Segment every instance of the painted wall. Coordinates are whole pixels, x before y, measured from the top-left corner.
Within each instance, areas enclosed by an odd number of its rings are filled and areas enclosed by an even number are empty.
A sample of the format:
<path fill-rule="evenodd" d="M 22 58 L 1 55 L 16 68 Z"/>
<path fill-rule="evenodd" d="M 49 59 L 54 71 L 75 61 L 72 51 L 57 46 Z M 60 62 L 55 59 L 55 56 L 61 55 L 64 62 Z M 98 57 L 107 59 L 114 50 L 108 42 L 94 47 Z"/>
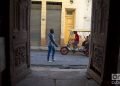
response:
<path fill-rule="evenodd" d="M 41 45 L 44 45 L 46 41 L 45 39 L 46 37 L 45 38 L 46 34 L 46 3 L 47 1 L 52 2 L 62 2 L 62 6 L 61 19 L 61 38 L 60 36 L 61 40 L 61 44 L 62 44 L 64 40 L 62 39 L 64 39 L 64 35 L 65 21 L 65 9 L 67 8 L 71 8 L 76 10 L 75 19 L 75 29 L 79 29 L 90 30 L 91 26 L 91 8 L 92 0 L 73 0 L 73 3 L 70 3 L 70 0 L 31 0 L 34 1 L 41 1 L 42 3 L 41 18 L 41 29 L 42 27 L 41 32 L 41 38 L 42 42 L 41 40 Z"/>
<path fill-rule="evenodd" d="M 66 7 L 67 8 L 72 8 L 76 9 L 76 19 L 75 22 L 76 20 L 75 26 L 76 28 L 83 29 L 89 29 L 90 31 L 91 23 L 91 12 L 92 4 L 92 0 L 73 0 L 73 2 L 71 5 L 70 0 L 31 0 L 34 1 L 45 1 L 58 2 L 62 2 L 63 6 L 63 9 L 62 10 L 64 11 Z M 64 12 L 63 12 L 62 13 L 64 16 Z M 65 16 L 61 17 L 63 18 Z"/>
<path fill-rule="evenodd" d="M 76 10 L 75 19 L 75 29 L 78 29 L 90 31 L 91 29 L 91 18 L 92 4 L 92 0 L 72 0 L 74 1 L 73 4 L 69 4 L 71 3 L 69 1 L 71 0 L 65 0 L 64 2 L 64 6 L 63 10 L 67 8 L 72 8 Z M 82 32 L 78 33 L 81 37 L 81 43 L 85 40 L 84 36 L 88 36 L 90 33 L 91 32 L 87 32 L 83 33 L 85 32 L 80 33 Z"/>
<path fill-rule="evenodd" d="M 76 14 L 76 24 L 75 28 L 89 31 L 91 30 L 91 18 L 92 4 L 92 0 L 76 0 L 76 9 L 77 7 L 76 11 L 77 9 Z M 91 33 L 89 32 L 80 32 L 79 34 L 81 37 L 81 41 L 80 46 L 85 39 L 85 36 L 87 36 Z"/>
<path fill-rule="evenodd" d="M 83 29 L 90 30 L 91 26 L 91 14 L 92 0 L 72 0 L 75 2 L 72 4 L 70 4 L 69 0 L 65 0 L 64 2 L 65 4 L 65 8 L 72 8 L 76 9 L 76 13 L 75 26 L 76 29 Z"/>

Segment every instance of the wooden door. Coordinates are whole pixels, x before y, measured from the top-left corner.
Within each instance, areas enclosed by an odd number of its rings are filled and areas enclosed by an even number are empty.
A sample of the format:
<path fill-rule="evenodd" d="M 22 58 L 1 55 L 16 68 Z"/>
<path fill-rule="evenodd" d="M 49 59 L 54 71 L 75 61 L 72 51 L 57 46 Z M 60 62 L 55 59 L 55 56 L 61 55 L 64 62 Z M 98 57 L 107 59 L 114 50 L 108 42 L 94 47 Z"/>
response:
<path fill-rule="evenodd" d="M 92 2 L 93 7 L 91 8 L 93 8 L 92 11 L 92 23 L 91 36 L 90 51 L 90 63 L 88 71 L 88 74 L 93 78 L 100 84 L 101 84 L 104 77 L 102 76 L 104 76 L 104 72 L 106 59 L 106 50 L 107 36 L 108 24 L 109 8 L 109 0 L 93 0 L 93 4 Z"/>
<path fill-rule="evenodd" d="M 10 31 L 9 29 L 10 35 L 10 39 L 9 37 L 10 45 L 10 74 L 11 78 L 12 86 L 14 86 L 16 82 L 17 82 L 25 76 L 28 72 L 28 70 L 30 66 L 30 52 L 29 54 L 30 46 L 29 37 L 30 29 L 29 31 L 30 21 L 30 5 L 31 1 L 29 0 L 10 0 Z"/>
<path fill-rule="evenodd" d="M 70 33 L 70 29 L 74 29 L 74 22 L 75 20 L 74 19 L 75 15 L 74 17 L 75 13 L 75 10 L 71 9 L 66 9 L 65 23 L 65 34 L 64 43 L 67 44 L 69 39 Z"/>

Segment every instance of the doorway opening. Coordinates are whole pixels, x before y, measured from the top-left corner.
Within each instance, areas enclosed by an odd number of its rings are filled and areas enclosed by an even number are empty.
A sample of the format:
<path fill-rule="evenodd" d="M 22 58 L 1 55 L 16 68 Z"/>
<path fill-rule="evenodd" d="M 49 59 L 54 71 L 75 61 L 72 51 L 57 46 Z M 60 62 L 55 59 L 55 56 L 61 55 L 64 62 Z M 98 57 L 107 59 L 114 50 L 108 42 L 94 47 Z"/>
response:
<path fill-rule="evenodd" d="M 62 55 L 60 52 L 60 47 L 64 46 L 65 46 L 68 38 L 69 33 L 68 29 L 70 29 L 75 27 L 76 25 L 77 27 L 76 21 L 79 21 L 75 19 L 76 17 L 80 18 L 75 14 L 80 12 L 75 12 L 79 9 L 77 8 L 65 8 L 63 5 L 63 3 L 59 3 L 53 2 L 55 3 L 50 2 L 46 2 L 46 3 L 43 8 L 41 3 L 45 3 L 43 2 L 39 3 L 32 3 L 33 5 L 31 13 L 31 26 L 32 24 L 31 31 L 31 70 L 33 71 L 31 76 L 34 76 L 30 78 L 33 78 L 35 76 L 33 75 L 41 76 L 37 78 L 45 77 L 44 78 L 47 79 L 45 78 L 50 78 L 48 81 L 50 80 L 50 84 L 52 84 L 51 86 L 55 86 L 53 84 L 58 85 L 60 82 L 64 82 L 64 79 L 70 84 L 69 82 L 77 82 L 76 85 L 74 84 L 72 85 L 76 86 L 77 86 L 81 83 L 85 86 L 90 82 L 92 82 L 93 81 L 94 84 L 97 84 L 91 78 L 91 80 L 87 80 L 86 73 L 88 67 L 89 61 L 90 58 L 82 53 L 81 52 L 77 52 L 74 54 L 71 52 L 70 52 L 66 55 Z M 57 40 L 57 44 L 60 46 L 56 49 L 55 58 L 54 56 L 55 60 L 54 62 L 48 62 L 47 59 L 47 52 L 48 54 L 47 47 L 47 41 L 48 37 L 47 35 L 49 32 L 50 27 L 55 29 L 55 35 Z M 86 36 L 90 34 L 90 31 L 81 33 L 83 32 L 77 33 L 82 36 L 82 41 L 84 41 L 86 37 Z M 17 86 L 23 85 L 25 81 L 23 82 L 22 82 Z M 43 86 L 48 82 L 46 80 L 45 83 L 43 83 Z M 33 42 L 39 43 L 35 45 L 34 45 Z M 44 82 L 44 80 L 43 79 L 39 82 Z M 87 84 L 83 83 L 83 81 L 86 82 L 88 82 Z M 35 39 L 37 40 L 38 37 L 38 41 L 36 41 L 32 40 Z M 67 31 L 65 27 L 68 26 L 68 27 Z M 62 86 L 66 83 L 64 83 L 60 85 Z M 34 8 L 37 6 L 38 6 L 38 8 Z M 47 9 L 45 10 L 43 12 L 43 9 Z M 61 38 L 64 36 L 66 38 Z M 78 82 L 79 80 L 81 81 L 80 83 Z M 71 80 L 71 79 L 75 79 L 76 80 Z M 34 33 L 35 31 L 35 29 L 36 31 L 36 33 Z M 61 80 L 59 83 L 60 78 Z M 65 19 L 65 20 L 62 19 L 66 18 Z M 63 22 L 64 20 L 65 24 Z M 37 23 L 38 25 L 38 26 L 36 25 Z M 37 31 L 36 29 L 39 28 L 38 29 Z M 36 38 L 33 37 L 37 36 L 36 37 Z M 50 60 L 52 60 L 51 57 Z M 65 76 L 67 78 L 64 78 Z M 83 78 L 80 79 L 80 78 L 81 77 Z M 65 15 L 64 13 L 65 10 Z M 87 23 L 90 24 L 92 23 Z M 83 15 L 82 17 L 84 17 Z M 46 25 L 45 23 L 46 21 Z M 33 79 L 29 79 L 31 80 Z M 44 8 L 45 7 L 47 8 Z M 42 16 L 43 15 L 45 16 Z M 65 34 L 66 33 L 68 34 Z M 53 82 L 55 83 L 52 83 Z"/>
<path fill-rule="evenodd" d="M 92 80 L 87 80 L 86 73 L 88 67 L 89 61 L 90 58 L 79 52 L 76 52 L 74 55 L 71 51 L 68 55 L 62 55 L 60 52 L 60 48 L 64 45 L 60 45 L 62 44 L 66 45 L 66 37 L 67 39 L 69 38 L 65 35 L 70 35 L 65 33 L 69 33 L 64 31 L 66 31 L 64 27 L 60 26 L 64 23 L 62 23 L 63 19 L 62 17 L 66 18 L 65 19 L 65 27 L 68 26 L 67 28 L 70 29 L 75 27 L 76 25 L 77 27 L 76 21 L 79 21 L 74 18 L 78 17 L 76 15 L 78 8 L 74 9 L 70 8 L 62 8 L 64 7 L 62 3 L 58 3 L 54 2 L 55 3 L 49 2 L 48 2 L 45 4 L 44 4 L 46 11 L 43 12 L 44 6 L 42 9 L 42 4 L 40 4 L 45 2 L 40 2 L 42 3 L 32 3 L 33 5 L 31 13 L 31 25 L 32 25 L 31 29 L 31 69 L 33 72 L 31 76 L 29 77 L 33 78 L 34 76 L 34 75 L 41 76 L 37 78 L 45 77 L 43 78 L 47 79 L 45 78 L 50 78 L 50 82 L 51 86 L 55 86 L 53 85 L 54 84 L 56 85 L 59 84 L 64 81 L 63 79 L 67 79 L 66 81 L 71 82 L 77 81 L 77 84 L 73 84 L 73 86 L 78 86 L 81 82 L 83 84 L 83 86 L 88 86 L 86 85 L 90 82 L 93 82 L 97 86 L 96 82 L 95 82 L 91 79 Z M 47 47 L 47 34 L 49 33 L 49 29 L 51 28 L 55 28 L 55 37 L 57 34 L 57 44 L 61 47 L 58 48 L 56 48 L 55 59 L 55 61 L 50 63 L 50 62 L 47 61 L 47 52 L 48 54 Z M 88 36 L 90 33 L 90 31 L 86 32 L 83 32 L 77 33 L 82 36 L 82 41 L 84 41 L 87 35 Z M 23 85 L 25 81 L 23 82 L 22 82 L 17 86 Z M 62 35 L 63 36 L 65 36 L 64 41 L 63 43 Z M 38 43 L 38 46 L 37 44 L 35 45 L 32 44 L 34 42 Z M 38 38 L 38 41 L 34 41 L 33 39 L 35 39 Z M 44 84 L 43 82 L 43 86 L 44 86 L 47 81 L 46 80 Z M 88 83 L 87 84 L 83 83 L 83 81 Z M 90 20 L 88 24 L 91 24 L 91 22 Z M 39 29 L 37 30 L 35 29 L 36 27 Z M 78 81 L 80 80 L 82 81 L 79 83 Z M 38 8 L 34 8 L 37 6 L 38 6 Z M 42 82 L 40 81 L 44 82 L 44 80 L 39 81 Z M 61 86 L 65 85 L 63 84 L 61 84 Z M 62 80 L 59 82 L 60 79 L 62 79 Z M 71 79 L 75 79 L 76 80 L 71 80 Z M 62 32 L 62 27 L 63 29 L 63 31 Z M 36 30 L 36 33 L 34 33 L 35 31 Z M 34 11 L 37 10 L 37 12 Z M 64 12 L 64 10 L 65 11 L 65 15 Z M 88 14 L 84 15 L 87 16 L 87 15 Z M 37 26 L 36 23 L 37 25 L 38 23 L 38 27 Z M 36 38 L 33 37 L 37 36 L 36 37 Z M 81 77 L 83 78 L 80 79 L 80 78 Z M 84 22 L 84 24 L 83 27 L 85 24 Z M 66 78 L 63 77 L 65 76 Z M 82 17 L 84 17 L 83 15 Z M 45 23 L 46 21 L 46 25 Z M 87 25 L 89 26 L 91 25 Z M 57 28 L 58 26 L 59 28 Z M 59 29 L 60 27 L 61 29 Z M 62 33 L 64 32 L 64 34 Z M 33 77 L 31 77 L 32 75 Z M 52 83 L 53 81 L 54 83 Z M 64 14 L 64 17 L 63 15 Z M 43 15 L 45 16 L 42 16 Z"/>
<path fill-rule="evenodd" d="M 80 52 L 76 52 L 74 55 L 71 51 L 68 55 L 61 55 L 60 50 L 60 48 L 64 45 L 62 44 L 66 45 L 67 39 L 68 39 L 69 31 L 67 30 L 78 26 L 76 23 L 76 21 L 81 21 L 77 19 L 75 19 L 76 17 L 80 18 L 80 16 L 76 16 L 80 12 L 75 12 L 80 8 L 76 7 L 66 8 L 69 6 L 64 5 L 63 2 L 48 2 L 36 1 L 32 1 L 31 12 L 31 25 L 30 29 L 31 35 L 30 33 L 31 39 L 31 65 L 48 66 L 57 66 L 61 68 L 71 68 L 75 69 L 80 68 L 87 68 L 89 63 L 89 57 L 84 55 L 84 54 Z M 47 62 L 47 43 L 49 30 L 50 28 L 54 28 L 55 30 L 55 36 L 57 40 L 56 41 L 59 46 L 60 47 L 56 48 L 55 59 L 56 61 L 52 63 Z M 90 32 L 87 33 L 85 32 L 77 34 L 82 35 L 82 41 L 84 41 L 86 36 L 89 35 Z M 86 15 L 82 16 L 84 19 L 84 16 L 88 17 L 87 13 Z M 62 22 L 65 17 L 64 23 L 65 21 L 65 24 Z M 91 21 L 90 20 L 88 24 L 91 24 Z M 64 36 L 66 38 L 61 38 Z M 87 6 L 86 8 L 83 8 L 86 10 Z M 88 3 L 91 4 L 93 3 Z M 66 1 L 65 3 L 67 3 Z M 85 24 L 84 22 L 83 24 Z M 89 26 L 91 25 L 87 25 Z M 68 27 L 66 27 L 67 25 Z M 77 5 L 77 2 L 76 3 Z M 65 26 L 65 29 L 64 27 Z M 66 33 L 68 34 L 65 34 Z"/>

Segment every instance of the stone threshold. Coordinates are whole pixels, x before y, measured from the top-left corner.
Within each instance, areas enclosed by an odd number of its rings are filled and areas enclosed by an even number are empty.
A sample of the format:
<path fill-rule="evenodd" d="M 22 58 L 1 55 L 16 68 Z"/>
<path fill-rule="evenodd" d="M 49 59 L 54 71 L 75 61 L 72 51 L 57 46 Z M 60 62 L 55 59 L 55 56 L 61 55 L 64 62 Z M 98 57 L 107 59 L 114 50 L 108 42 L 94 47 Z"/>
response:
<path fill-rule="evenodd" d="M 46 67 L 53 68 L 66 69 L 87 69 L 88 65 L 49 65 L 37 64 L 31 64 L 32 67 Z"/>

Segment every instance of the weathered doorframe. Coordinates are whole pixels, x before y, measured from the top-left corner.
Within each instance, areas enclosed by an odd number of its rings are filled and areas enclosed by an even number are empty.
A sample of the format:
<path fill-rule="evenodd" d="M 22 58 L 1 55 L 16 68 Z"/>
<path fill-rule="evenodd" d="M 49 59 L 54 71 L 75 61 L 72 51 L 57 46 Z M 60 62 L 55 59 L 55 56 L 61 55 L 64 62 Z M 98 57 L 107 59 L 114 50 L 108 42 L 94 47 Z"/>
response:
<path fill-rule="evenodd" d="M 12 78 L 11 80 L 12 82 L 11 84 L 14 86 L 19 81 L 28 73 L 30 65 L 30 7 L 31 1 L 29 0 L 10 0 L 10 12 L 11 10 L 10 15 L 10 59 L 11 63 L 10 70 Z"/>
<path fill-rule="evenodd" d="M 117 68 L 119 52 L 120 41 L 118 37 L 119 37 L 118 29 L 113 29 L 116 28 L 120 28 L 119 24 L 118 23 L 118 19 L 119 15 L 117 13 L 117 9 L 116 11 L 118 5 L 115 5 L 119 2 L 115 2 L 111 0 L 93 0 L 92 18 L 92 31 L 91 33 L 92 37 L 91 39 L 92 43 L 90 47 L 91 47 L 92 52 L 90 54 L 91 58 L 90 63 L 88 70 L 88 74 L 95 80 L 101 85 L 99 86 L 114 86 L 111 84 L 112 80 L 111 77 L 113 73 L 117 73 Z M 94 63 L 96 64 L 93 64 L 97 59 L 99 61 Z M 93 65 L 97 65 L 96 67 Z M 98 59 L 101 58 L 102 56 L 102 59 Z M 103 42 L 101 41 L 102 39 L 103 41 Z M 100 60 L 101 62 L 101 63 L 99 62 Z M 100 34 L 102 35 L 97 35 Z M 101 42 L 103 43 L 98 43 Z M 97 40 L 99 41 L 96 41 Z M 113 40 L 115 41 L 112 41 Z"/>
<path fill-rule="evenodd" d="M 9 5 L 7 6 L 9 6 L 8 10 L 9 8 L 8 15 L 9 13 L 8 19 L 5 20 L 9 22 L 6 26 L 9 26 L 9 28 L 7 28 L 7 30 L 6 35 L 7 33 L 6 40 L 6 45 L 5 43 L 6 51 L 6 68 L 3 74 L 4 74 L 3 76 L 3 80 L 4 86 L 15 86 L 17 82 L 21 80 L 28 72 L 29 74 L 30 62 L 30 57 L 29 59 L 30 55 L 30 9 L 31 1 L 29 0 L 9 0 Z"/>

